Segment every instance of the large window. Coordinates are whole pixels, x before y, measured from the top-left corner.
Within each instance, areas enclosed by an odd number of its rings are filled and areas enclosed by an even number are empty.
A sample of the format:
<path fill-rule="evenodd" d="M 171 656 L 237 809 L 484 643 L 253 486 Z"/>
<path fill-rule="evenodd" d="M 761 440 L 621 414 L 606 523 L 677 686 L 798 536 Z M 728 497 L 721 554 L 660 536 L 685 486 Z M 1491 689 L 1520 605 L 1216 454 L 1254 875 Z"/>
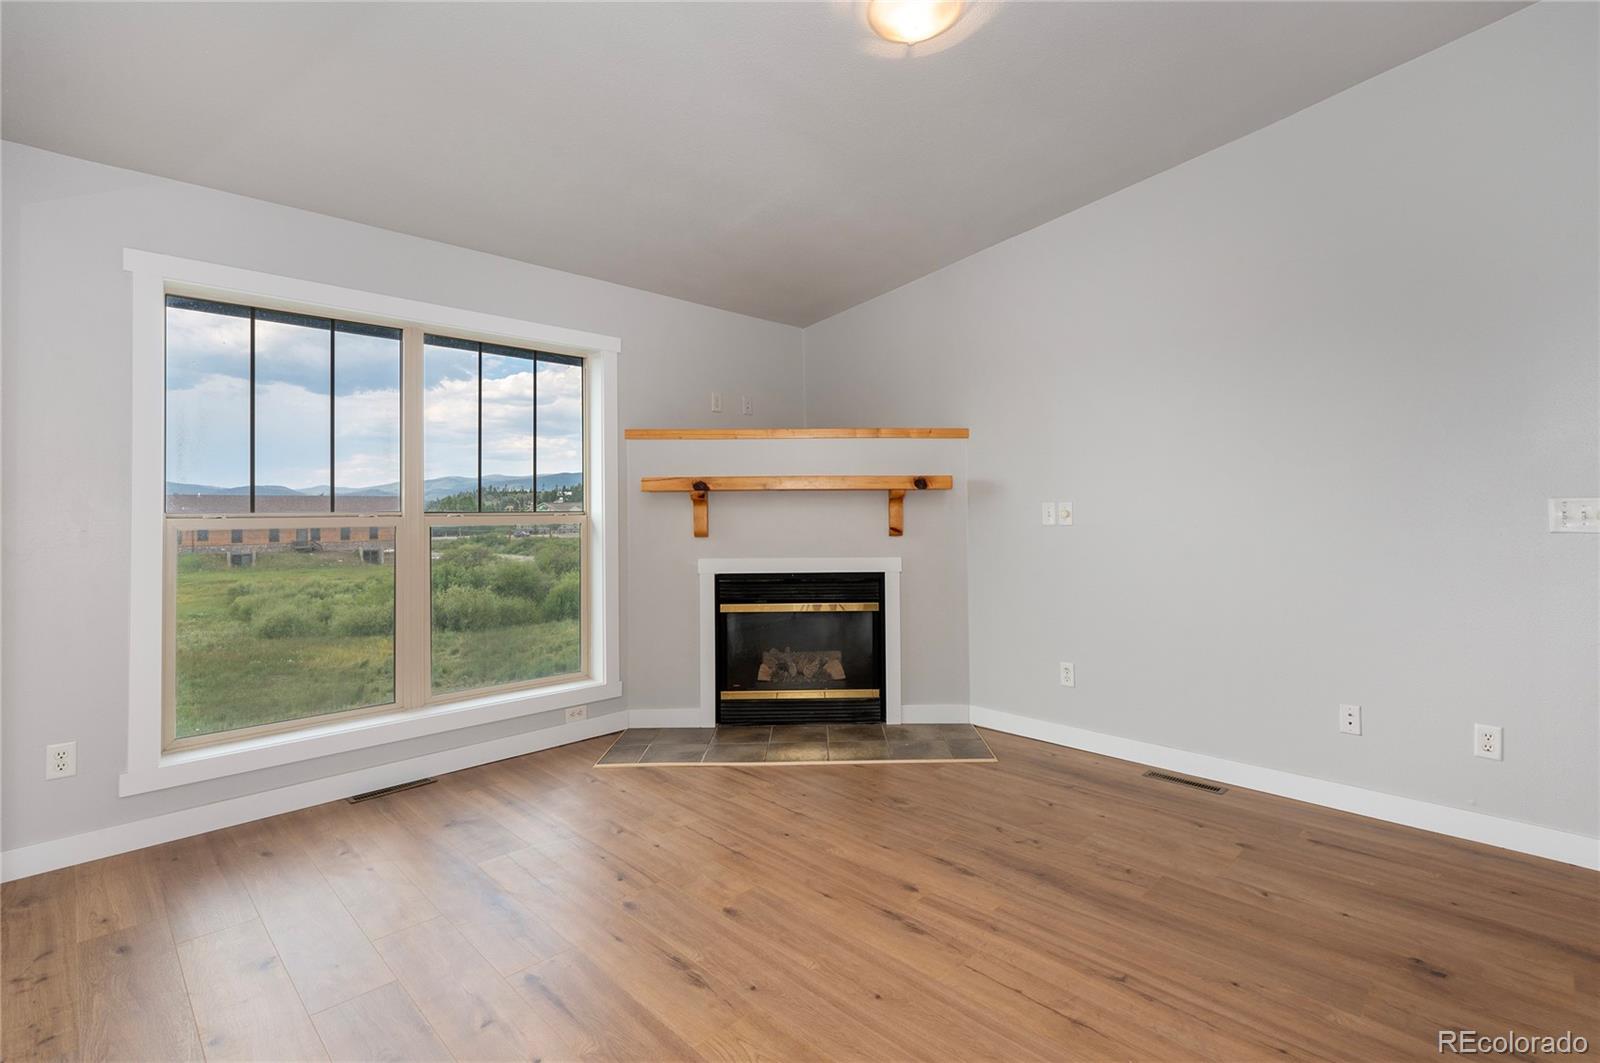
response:
<path fill-rule="evenodd" d="M 388 321 L 360 321 L 169 293 L 165 300 L 165 425 L 166 621 L 162 749 L 173 750 L 326 722 L 342 715 L 399 712 L 589 677 L 589 508 L 586 496 L 585 359 L 576 355 L 526 348 Z"/>

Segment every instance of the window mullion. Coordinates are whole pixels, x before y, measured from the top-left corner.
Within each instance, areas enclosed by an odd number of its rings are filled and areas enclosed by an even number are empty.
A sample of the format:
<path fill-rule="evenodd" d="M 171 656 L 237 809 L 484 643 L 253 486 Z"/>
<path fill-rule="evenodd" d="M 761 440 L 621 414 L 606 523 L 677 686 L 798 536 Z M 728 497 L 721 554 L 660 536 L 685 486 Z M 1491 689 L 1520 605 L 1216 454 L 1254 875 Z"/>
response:
<path fill-rule="evenodd" d="M 249 510 L 253 515 L 256 511 L 256 311 L 253 307 L 250 311 L 249 324 L 249 438 L 248 442 L 249 458 Z"/>
<path fill-rule="evenodd" d="M 425 518 L 423 451 L 423 329 L 407 326 L 402 336 L 402 405 L 401 428 L 402 469 L 401 531 L 398 542 L 395 633 L 397 700 L 404 709 L 418 708 L 426 702 L 429 686 L 429 551 Z"/>

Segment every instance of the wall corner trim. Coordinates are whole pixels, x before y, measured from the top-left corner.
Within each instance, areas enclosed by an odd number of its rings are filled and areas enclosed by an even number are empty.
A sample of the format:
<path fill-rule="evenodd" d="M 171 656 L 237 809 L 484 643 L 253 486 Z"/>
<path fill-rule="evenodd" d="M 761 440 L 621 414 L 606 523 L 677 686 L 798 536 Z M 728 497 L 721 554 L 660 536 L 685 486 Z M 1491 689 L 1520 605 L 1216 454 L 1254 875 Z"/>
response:
<path fill-rule="evenodd" d="M 0 881 L 9 881 L 309 807 L 426 776 L 448 773 L 624 730 L 627 712 L 615 712 L 595 717 L 454 748 L 203 805 L 0 852 Z"/>
<path fill-rule="evenodd" d="M 1127 761 L 1219 781 L 1231 785 L 1600 871 L 1600 839 L 1415 799 L 1093 731 L 973 705 L 972 722 L 978 726 Z"/>

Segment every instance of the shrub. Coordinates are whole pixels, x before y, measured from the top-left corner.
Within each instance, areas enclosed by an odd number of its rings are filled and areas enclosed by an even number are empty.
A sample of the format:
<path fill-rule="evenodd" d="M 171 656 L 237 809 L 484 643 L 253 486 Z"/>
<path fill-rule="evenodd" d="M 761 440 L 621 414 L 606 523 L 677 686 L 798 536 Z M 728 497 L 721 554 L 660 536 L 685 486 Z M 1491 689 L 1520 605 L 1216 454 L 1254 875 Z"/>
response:
<path fill-rule="evenodd" d="M 346 636 L 377 636 L 390 634 L 393 629 L 393 611 L 387 602 L 373 603 L 354 603 L 342 605 L 335 610 L 329 624 L 334 634 Z"/>
<path fill-rule="evenodd" d="M 257 636 L 268 639 L 306 637 L 324 633 L 326 628 L 325 621 L 302 608 L 298 608 L 292 604 L 279 604 L 259 613 L 252 622 L 252 630 Z"/>
<path fill-rule="evenodd" d="M 549 592 L 552 580 L 531 562 L 503 561 L 495 566 L 489 583 L 495 593 L 507 597 L 540 600 Z"/>
<path fill-rule="evenodd" d="M 544 600 L 540 611 L 541 617 L 546 622 L 566 620 L 575 620 L 579 618 L 581 605 L 581 585 L 579 573 L 575 571 L 568 571 L 554 586 Z"/>
<path fill-rule="evenodd" d="M 533 601 L 502 597 L 486 589 L 461 586 L 452 586 L 436 594 L 433 603 L 433 625 L 442 630 L 465 631 L 481 631 L 499 627 L 530 623 L 536 619 L 537 607 Z"/>

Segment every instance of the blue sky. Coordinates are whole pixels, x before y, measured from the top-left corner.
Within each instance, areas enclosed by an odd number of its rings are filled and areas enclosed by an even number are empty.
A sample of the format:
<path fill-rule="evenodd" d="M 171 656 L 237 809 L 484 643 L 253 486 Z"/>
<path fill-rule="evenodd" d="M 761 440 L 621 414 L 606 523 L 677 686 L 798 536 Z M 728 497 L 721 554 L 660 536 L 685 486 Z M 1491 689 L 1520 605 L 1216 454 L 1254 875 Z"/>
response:
<path fill-rule="evenodd" d="M 399 341 L 341 331 L 335 332 L 337 377 L 332 398 L 328 387 L 329 330 L 262 319 L 257 321 L 257 482 L 301 489 L 328 484 L 330 400 L 337 405 L 337 484 L 343 489 L 394 482 L 399 476 Z M 249 367 L 249 319 L 180 308 L 167 309 L 167 384 L 168 480 L 233 488 L 248 483 Z M 579 367 L 485 354 L 483 390 L 484 472 L 528 476 L 536 450 L 540 474 L 581 470 L 581 379 Z M 425 477 L 473 474 L 476 464 L 476 353 L 429 346 L 424 361 Z M 536 371 L 538 404 L 533 405 Z"/>

